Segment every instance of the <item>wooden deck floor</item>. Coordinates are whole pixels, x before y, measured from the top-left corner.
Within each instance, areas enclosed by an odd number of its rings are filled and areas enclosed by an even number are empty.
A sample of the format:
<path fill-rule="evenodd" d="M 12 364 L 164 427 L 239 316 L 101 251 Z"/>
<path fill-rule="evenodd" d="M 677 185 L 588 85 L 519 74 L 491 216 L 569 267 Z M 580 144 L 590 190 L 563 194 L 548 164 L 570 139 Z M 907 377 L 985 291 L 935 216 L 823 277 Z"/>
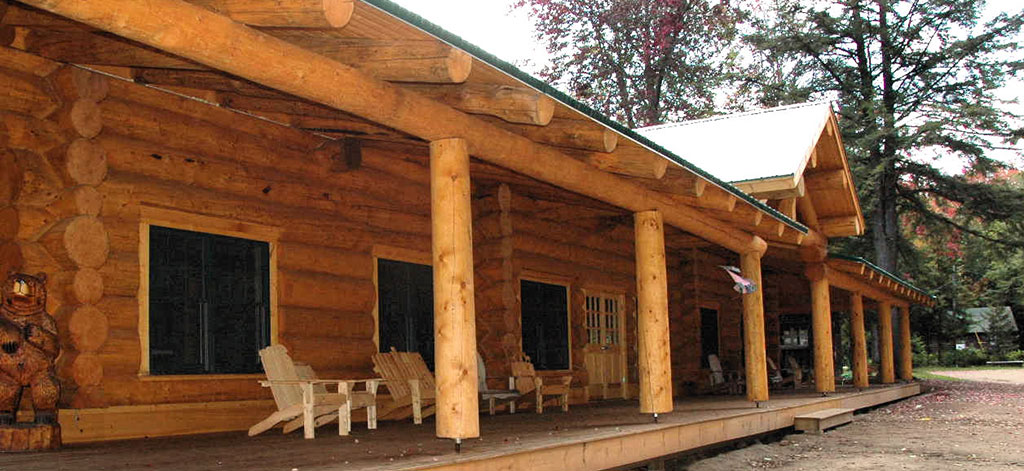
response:
<path fill-rule="evenodd" d="M 530 412 L 481 418 L 482 438 L 464 442 L 462 454 L 454 454 L 452 442 L 435 438 L 432 420 L 419 427 L 407 422 L 383 422 L 378 430 L 367 431 L 358 424 L 350 437 L 338 437 L 334 426 L 321 427 L 316 440 L 304 440 L 300 431 L 285 437 L 272 431 L 252 439 L 238 433 L 72 445 L 58 452 L 0 456 L 0 470 L 41 471 L 66 470 L 152 470 L 156 471 L 207 470 L 405 470 L 420 469 L 499 470 L 527 469 L 531 471 L 590 469 L 603 469 L 630 464 L 716 443 L 792 426 L 794 415 L 832 407 L 860 409 L 919 394 L 919 384 L 874 387 L 862 392 L 846 389 L 825 398 L 811 392 L 774 394 L 773 400 L 758 409 L 741 398 L 723 397 L 686 398 L 677 402 L 675 412 L 662 416 L 657 424 L 639 413 L 635 401 L 608 401 L 573 407 L 567 415 L 556 410 L 540 416 Z"/>

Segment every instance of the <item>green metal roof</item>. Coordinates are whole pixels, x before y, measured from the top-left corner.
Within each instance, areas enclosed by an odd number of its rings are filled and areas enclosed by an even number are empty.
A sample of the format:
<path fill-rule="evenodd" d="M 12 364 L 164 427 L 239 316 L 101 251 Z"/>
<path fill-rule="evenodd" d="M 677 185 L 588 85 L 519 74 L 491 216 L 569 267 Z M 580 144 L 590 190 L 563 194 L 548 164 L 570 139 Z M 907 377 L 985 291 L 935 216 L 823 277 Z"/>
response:
<path fill-rule="evenodd" d="M 934 296 L 882 268 L 867 260 L 861 257 L 838 254 L 829 254 L 830 259 L 831 258 L 849 261 L 863 264 L 870 268 L 874 271 L 894 281 L 899 284 L 927 297 L 933 301 L 936 299 Z"/>
<path fill-rule="evenodd" d="M 621 124 L 613 120 L 600 112 L 560 91 L 549 84 L 519 69 L 513 65 L 491 54 L 401 6 L 389 0 L 363 0 L 364 2 L 389 14 L 467 53 L 543 93 L 654 151 L 675 164 L 679 165 L 741 199 L 794 229 L 804 234 L 808 233 L 807 227 L 745 193 L 730 184 L 719 179 Z"/>

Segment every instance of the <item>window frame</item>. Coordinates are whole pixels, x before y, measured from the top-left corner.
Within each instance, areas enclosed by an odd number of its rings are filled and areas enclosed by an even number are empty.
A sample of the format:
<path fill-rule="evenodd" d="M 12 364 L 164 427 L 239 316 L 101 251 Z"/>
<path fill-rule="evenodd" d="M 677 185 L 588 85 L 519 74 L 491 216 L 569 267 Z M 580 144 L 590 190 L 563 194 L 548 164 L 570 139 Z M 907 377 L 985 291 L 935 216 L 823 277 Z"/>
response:
<path fill-rule="evenodd" d="M 140 342 L 140 362 L 138 374 L 140 379 L 158 381 L 238 379 L 245 378 L 261 378 L 266 375 L 255 373 L 226 374 L 222 373 L 204 374 L 152 374 L 150 367 L 150 321 L 149 316 L 150 294 L 150 226 L 156 226 L 202 233 L 247 239 L 267 243 L 269 247 L 269 320 L 270 328 L 269 343 L 276 346 L 279 342 L 279 326 L 278 259 L 277 250 L 283 228 L 150 206 L 140 206 L 139 233 L 139 288 L 138 292 L 139 312 L 138 326 Z"/>
<path fill-rule="evenodd" d="M 373 340 L 375 347 L 375 351 L 380 351 L 380 325 L 379 314 L 380 300 L 378 295 L 380 289 L 378 272 L 379 260 L 382 259 L 430 266 L 433 270 L 433 261 L 431 252 L 397 247 L 385 245 L 374 245 L 371 250 L 372 260 L 372 279 L 376 301 L 373 305 L 372 313 L 373 323 Z"/>
<path fill-rule="evenodd" d="M 519 300 L 520 318 L 519 335 L 520 351 L 525 352 L 523 346 L 522 323 L 522 297 L 521 289 L 523 281 L 527 281 L 564 287 L 566 291 L 566 327 L 568 367 L 564 369 L 559 369 L 545 370 L 537 369 L 537 373 L 542 376 L 547 374 L 572 373 L 573 357 L 572 314 L 572 282 L 570 278 L 562 276 L 538 272 L 528 271 L 523 270 L 517 278 L 517 282 L 516 289 Z"/>

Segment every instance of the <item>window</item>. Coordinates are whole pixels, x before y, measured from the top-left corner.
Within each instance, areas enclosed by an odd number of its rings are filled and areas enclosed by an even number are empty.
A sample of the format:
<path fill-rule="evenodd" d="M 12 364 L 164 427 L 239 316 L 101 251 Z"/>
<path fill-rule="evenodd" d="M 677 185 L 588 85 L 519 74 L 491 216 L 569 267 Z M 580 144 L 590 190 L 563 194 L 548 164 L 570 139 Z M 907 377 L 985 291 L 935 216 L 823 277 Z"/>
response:
<path fill-rule="evenodd" d="M 399 351 L 420 353 L 429 368 L 433 370 L 434 358 L 433 305 L 432 266 L 382 259 L 377 260 L 379 346 L 380 352 L 386 352 L 393 348 Z"/>
<path fill-rule="evenodd" d="M 269 243 L 238 238 L 153 226 L 149 227 L 149 372 L 158 375 L 191 374 L 241 374 L 262 372 L 258 351 L 270 344 L 270 252 Z"/>
<path fill-rule="evenodd" d="M 585 299 L 585 308 L 586 326 L 588 343 L 605 347 L 618 346 L 622 343 L 621 334 L 622 319 L 619 299 L 615 298 L 592 295 L 587 295 Z"/>
<path fill-rule="evenodd" d="M 569 368 L 568 326 L 568 304 L 567 287 L 558 285 L 522 280 L 521 289 L 522 309 L 521 313 L 523 350 L 531 359 L 537 370 L 561 370 Z"/>
<path fill-rule="evenodd" d="M 701 320 L 700 330 L 701 336 L 701 363 L 703 368 L 709 368 L 708 356 L 712 354 L 719 355 L 719 334 L 718 311 L 714 309 L 702 307 L 699 309 Z"/>

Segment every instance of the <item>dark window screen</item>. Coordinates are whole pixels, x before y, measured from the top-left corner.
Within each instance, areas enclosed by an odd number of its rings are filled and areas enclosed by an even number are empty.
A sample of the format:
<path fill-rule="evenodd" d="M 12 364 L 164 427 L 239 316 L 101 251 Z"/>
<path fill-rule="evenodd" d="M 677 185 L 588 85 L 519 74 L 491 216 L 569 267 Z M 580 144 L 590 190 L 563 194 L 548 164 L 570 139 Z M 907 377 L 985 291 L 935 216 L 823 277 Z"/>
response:
<path fill-rule="evenodd" d="M 432 267 L 426 265 L 379 259 L 377 268 L 378 290 L 378 300 L 379 344 L 381 352 L 386 352 L 393 348 L 399 351 L 420 353 L 429 368 L 433 371 L 434 355 L 433 309 Z"/>
<path fill-rule="evenodd" d="M 230 374 L 257 373 L 261 371 L 258 351 L 269 344 L 269 244 L 265 242 L 152 226 L 150 230 L 150 275 L 149 299 L 150 373 L 155 374 Z"/>
<path fill-rule="evenodd" d="M 719 355 L 719 338 L 718 311 L 713 309 L 705 308 L 700 308 L 701 324 L 701 363 L 704 368 L 709 368 L 708 356 L 712 354 Z"/>
<path fill-rule="evenodd" d="M 531 359 L 537 370 L 561 370 L 569 368 L 567 287 L 563 286 L 523 280 L 521 284 L 522 316 L 522 338 L 523 350 Z"/>

